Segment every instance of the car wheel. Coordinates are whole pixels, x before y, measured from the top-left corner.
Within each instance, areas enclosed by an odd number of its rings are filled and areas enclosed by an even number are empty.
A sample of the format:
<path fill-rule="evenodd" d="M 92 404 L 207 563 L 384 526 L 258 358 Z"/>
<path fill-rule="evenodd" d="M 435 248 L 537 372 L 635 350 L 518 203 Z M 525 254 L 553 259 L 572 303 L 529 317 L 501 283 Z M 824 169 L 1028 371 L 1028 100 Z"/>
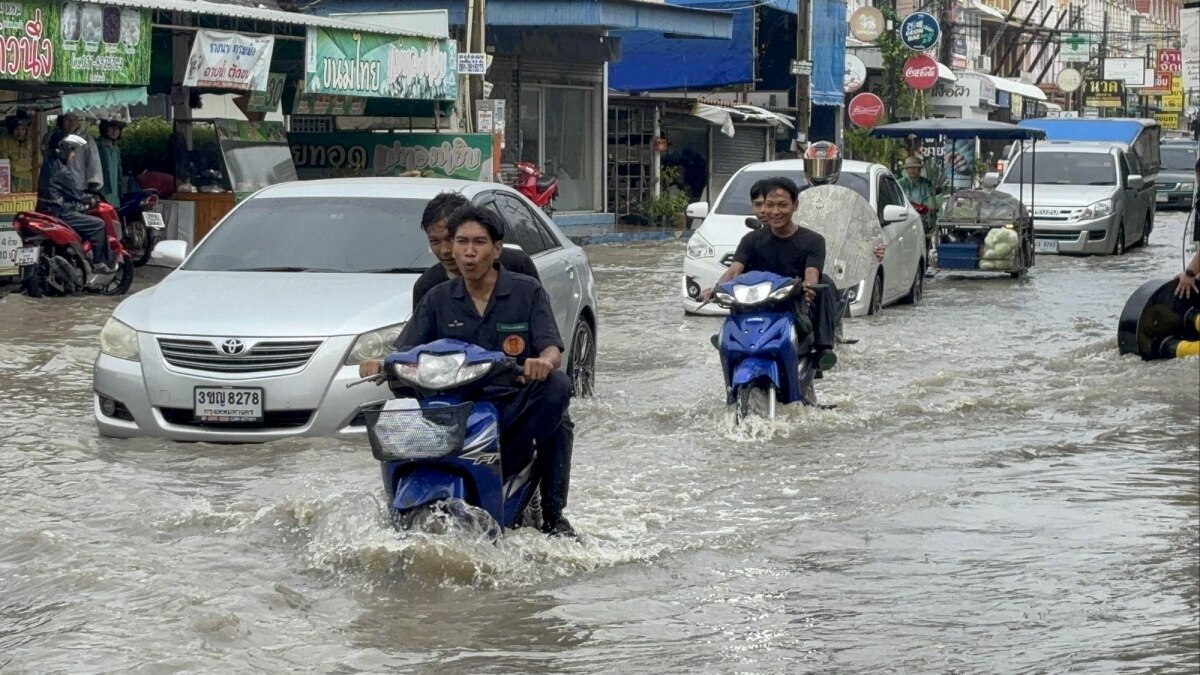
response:
<path fill-rule="evenodd" d="M 593 329 L 589 323 L 581 318 L 576 325 L 573 336 L 570 357 L 568 361 L 567 372 L 571 378 L 573 386 L 573 392 L 576 397 L 590 397 L 594 395 L 596 349 Z"/>
<path fill-rule="evenodd" d="M 909 292 L 900 302 L 903 304 L 909 304 L 914 305 L 919 304 L 923 297 L 923 285 L 925 274 L 925 264 L 923 259 L 919 264 Z"/>
<path fill-rule="evenodd" d="M 1122 221 L 1119 225 L 1111 253 L 1113 255 L 1122 255 L 1126 252 L 1125 231 L 1124 224 Z"/>
<path fill-rule="evenodd" d="M 883 309 L 883 301 L 884 279 L 882 270 L 877 272 L 872 286 L 872 290 L 868 308 L 868 315 L 876 315 Z"/>

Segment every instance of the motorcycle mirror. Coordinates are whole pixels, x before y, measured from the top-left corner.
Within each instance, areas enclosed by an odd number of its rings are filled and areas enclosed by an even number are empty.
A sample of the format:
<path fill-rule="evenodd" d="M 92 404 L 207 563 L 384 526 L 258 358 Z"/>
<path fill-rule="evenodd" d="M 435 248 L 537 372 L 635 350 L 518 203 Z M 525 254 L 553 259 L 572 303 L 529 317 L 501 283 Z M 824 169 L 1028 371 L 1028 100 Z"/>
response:
<path fill-rule="evenodd" d="M 751 216 L 753 217 L 747 217 L 745 221 L 745 226 L 752 230 L 760 230 L 763 226 L 762 222 L 758 218 Z"/>

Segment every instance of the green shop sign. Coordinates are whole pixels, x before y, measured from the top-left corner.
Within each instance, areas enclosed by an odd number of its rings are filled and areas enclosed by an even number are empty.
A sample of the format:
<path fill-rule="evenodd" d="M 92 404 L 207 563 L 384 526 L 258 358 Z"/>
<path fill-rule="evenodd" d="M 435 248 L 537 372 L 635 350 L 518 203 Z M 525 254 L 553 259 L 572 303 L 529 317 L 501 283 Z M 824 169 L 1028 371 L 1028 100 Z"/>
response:
<path fill-rule="evenodd" d="M 493 148 L 491 134 L 420 133 L 289 133 L 289 139 L 298 177 L 303 180 L 334 177 L 397 176 L 410 171 L 419 171 L 424 176 L 450 177 L 467 180 L 488 181 L 493 179 Z"/>
<path fill-rule="evenodd" d="M 451 41 L 411 36 L 394 36 L 310 27 L 307 32 L 305 82 L 305 93 L 401 99 L 440 100 L 455 100 L 458 94 L 456 45 Z"/>
<path fill-rule="evenodd" d="M 0 2 L 0 80 L 33 81 L 74 84 L 103 85 L 144 85 L 149 82 L 151 58 L 149 15 L 138 9 L 81 2 Z"/>

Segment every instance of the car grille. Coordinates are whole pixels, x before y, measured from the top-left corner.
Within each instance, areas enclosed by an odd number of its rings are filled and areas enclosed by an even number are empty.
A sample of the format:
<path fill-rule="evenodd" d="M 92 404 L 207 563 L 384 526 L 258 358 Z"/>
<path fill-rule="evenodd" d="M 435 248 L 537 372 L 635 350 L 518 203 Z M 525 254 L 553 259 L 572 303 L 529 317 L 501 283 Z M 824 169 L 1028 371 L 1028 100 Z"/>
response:
<path fill-rule="evenodd" d="M 307 425 L 313 414 L 314 410 L 294 410 L 264 411 L 262 420 L 255 422 L 208 422 L 195 419 L 193 410 L 189 408 L 170 408 L 164 407 L 159 409 L 165 422 L 174 425 L 210 429 L 235 430 L 254 430 L 299 428 Z"/>
<path fill-rule="evenodd" d="M 196 339 L 158 338 L 158 343 L 165 361 L 172 366 L 194 370 L 222 373 L 257 373 L 290 370 L 304 367 L 322 344 L 321 340 L 289 341 L 261 341 L 240 355 L 232 356 L 221 353 L 210 340 Z"/>
<path fill-rule="evenodd" d="M 1057 231 L 1035 230 L 1035 238 L 1062 241 L 1075 241 L 1079 239 L 1080 231 Z"/>
<path fill-rule="evenodd" d="M 1157 183 L 1156 185 L 1157 189 L 1165 191 L 1178 191 L 1180 188 L 1180 184 L 1175 182 L 1169 183 Z"/>

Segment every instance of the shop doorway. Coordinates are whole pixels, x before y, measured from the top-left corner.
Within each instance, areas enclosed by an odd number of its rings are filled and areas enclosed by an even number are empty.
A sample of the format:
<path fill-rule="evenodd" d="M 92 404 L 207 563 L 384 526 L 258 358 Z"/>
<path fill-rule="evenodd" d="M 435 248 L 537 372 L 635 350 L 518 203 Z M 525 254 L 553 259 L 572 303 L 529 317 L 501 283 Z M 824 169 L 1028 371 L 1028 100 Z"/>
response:
<path fill-rule="evenodd" d="M 559 184 L 559 195 L 554 207 L 561 211 L 590 211 L 595 209 L 595 186 L 597 182 L 593 142 L 597 125 L 594 109 L 594 92 L 592 88 L 545 85 L 522 85 L 520 95 L 521 121 L 521 146 L 519 152 L 520 160 L 537 164 L 545 173 L 556 176 Z"/>

